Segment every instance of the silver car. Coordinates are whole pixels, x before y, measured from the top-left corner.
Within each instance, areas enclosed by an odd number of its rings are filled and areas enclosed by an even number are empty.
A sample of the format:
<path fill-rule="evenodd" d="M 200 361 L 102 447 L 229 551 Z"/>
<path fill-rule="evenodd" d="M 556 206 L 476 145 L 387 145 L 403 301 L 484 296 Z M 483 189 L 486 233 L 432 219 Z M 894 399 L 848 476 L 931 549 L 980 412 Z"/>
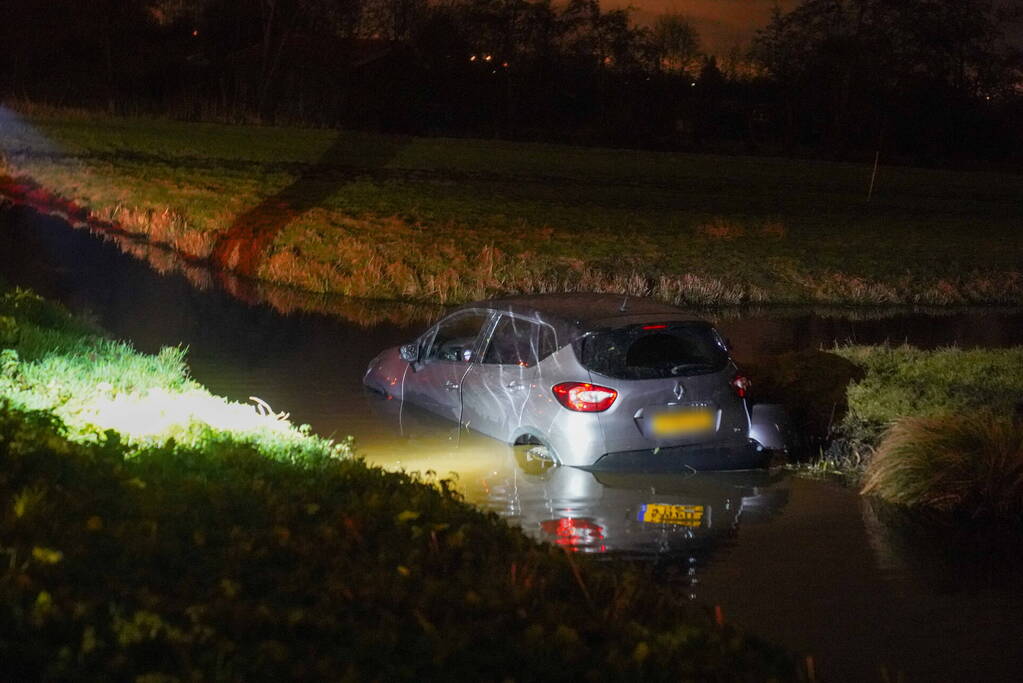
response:
<path fill-rule="evenodd" d="M 409 344 L 384 351 L 371 362 L 364 377 L 365 385 L 394 399 L 413 404 L 508 444 L 538 444 L 541 452 L 558 464 L 597 469 L 671 470 L 744 469 L 766 466 L 771 451 L 784 448 L 784 413 L 775 405 L 750 405 L 749 382 L 732 361 L 727 343 L 710 324 L 676 307 L 648 299 L 596 294 L 550 294 L 503 298 L 467 304 L 452 311 Z"/>

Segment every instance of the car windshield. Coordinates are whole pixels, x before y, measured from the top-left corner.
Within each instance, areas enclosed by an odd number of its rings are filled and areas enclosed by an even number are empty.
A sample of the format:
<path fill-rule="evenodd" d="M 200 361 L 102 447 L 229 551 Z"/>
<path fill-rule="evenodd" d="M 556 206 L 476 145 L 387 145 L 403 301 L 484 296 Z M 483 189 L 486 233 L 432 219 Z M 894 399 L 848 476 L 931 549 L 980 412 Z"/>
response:
<path fill-rule="evenodd" d="M 587 369 L 608 377 L 620 379 L 651 379 L 712 373 L 722 370 L 728 361 L 728 354 L 718 335 L 709 324 L 697 322 L 679 323 L 650 323 L 591 333 L 575 341 L 576 356 Z"/>

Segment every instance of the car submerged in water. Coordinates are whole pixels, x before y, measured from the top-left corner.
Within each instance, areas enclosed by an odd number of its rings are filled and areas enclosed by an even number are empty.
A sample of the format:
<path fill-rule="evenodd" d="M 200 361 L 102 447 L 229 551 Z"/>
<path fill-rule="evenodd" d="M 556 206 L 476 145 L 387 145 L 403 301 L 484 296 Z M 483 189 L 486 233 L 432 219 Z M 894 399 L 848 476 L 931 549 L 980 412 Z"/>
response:
<path fill-rule="evenodd" d="M 385 350 L 368 365 L 363 384 L 387 397 L 410 403 L 508 444 L 538 444 L 538 451 L 558 464 L 598 470 L 707 470 L 748 469 L 767 466 L 772 452 L 786 448 L 784 410 L 773 404 L 752 405 L 749 396 L 750 383 L 731 359 L 728 344 L 712 325 L 676 307 L 650 299 L 598 294 L 546 294 L 495 299 L 463 305 L 449 313 L 409 344 Z"/>

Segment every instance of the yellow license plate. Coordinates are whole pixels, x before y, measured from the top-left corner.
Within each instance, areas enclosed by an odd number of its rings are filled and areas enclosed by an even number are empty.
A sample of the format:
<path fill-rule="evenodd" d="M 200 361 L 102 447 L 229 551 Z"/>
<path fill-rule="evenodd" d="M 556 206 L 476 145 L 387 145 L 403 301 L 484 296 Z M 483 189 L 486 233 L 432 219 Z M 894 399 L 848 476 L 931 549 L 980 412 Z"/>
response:
<path fill-rule="evenodd" d="M 701 526 L 704 515 L 704 506 L 699 505 L 646 504 L 640 507 L 638 518 L 641 522 L 660 524 L 671 524 L 680 526 L 695 527 Z"/>
<path fill-rule="evenodd" d="M 672 435 L 713 430 L 714 418 L 712 411 L 708 409 L 701 409 L 679 412 L 671 412 L 655 415 L 652 420 L 652 432 L 656 435 Z"/>

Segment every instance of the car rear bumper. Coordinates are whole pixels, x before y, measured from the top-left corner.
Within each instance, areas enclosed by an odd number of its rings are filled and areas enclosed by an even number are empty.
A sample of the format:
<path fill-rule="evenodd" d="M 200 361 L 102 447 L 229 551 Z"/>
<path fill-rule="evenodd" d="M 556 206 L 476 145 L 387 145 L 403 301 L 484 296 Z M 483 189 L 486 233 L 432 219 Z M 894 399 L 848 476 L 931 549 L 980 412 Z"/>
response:
<path fill-rule="evenodd" d="M 771 452 L 755 442 L 742 445 L 707 445 L 679 446 L 608 453 L 603 455 L 585 469 L 600 471 L 626 470 L 631 471 L 732 470 L 763 468 L 767 466 L 771 457 Z"/>

